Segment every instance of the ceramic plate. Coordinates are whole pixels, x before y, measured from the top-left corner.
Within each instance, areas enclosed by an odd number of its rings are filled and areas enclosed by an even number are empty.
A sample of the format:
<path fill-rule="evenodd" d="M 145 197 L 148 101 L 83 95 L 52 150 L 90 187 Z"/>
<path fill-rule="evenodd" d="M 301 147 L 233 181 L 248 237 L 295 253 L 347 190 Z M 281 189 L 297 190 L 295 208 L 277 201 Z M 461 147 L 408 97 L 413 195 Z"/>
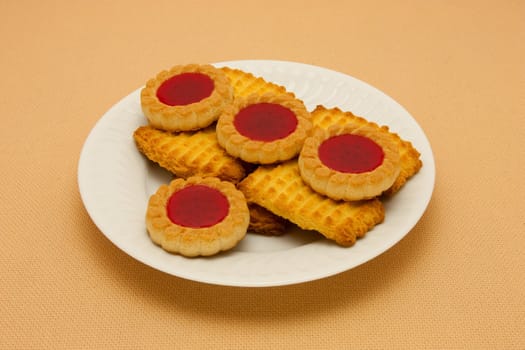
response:
<path fill-rule="evenodd" d="M 132 135 L 136 128 L 147 123 L 140 106 L 140 89 L 136 90 L 117 103 L 102 116 L 88 136 L 81 152 L 78 168 L 79 190 L 86 209 L 94 222 L 103 234 L 124 252 L 145 264 L 169 274 L 196 281 L 221 285 L 261 287 L 293 284 L 327 277 L 353 268 L 381 254 L 401 240 L 414 226 L 422 216 L 430 200 L 434 186 L 435 168 L 431 147 L 422 129 L 411 115 L 398 103 L 377 89 L 353 77 L 321 67 L 285 61 L 249 60 L 216 63 L 217 67 L 223 66 L 236 67 L 284 86 L 302 100 L 310 111 L 319 104 L 329 107 L 337 106 L 380 124 L 389 126 L 391 130 L 412 143 L 420 151 L 423 167 L 396 196 L 385 203 L 386 217 L 384 222 L 373 229 L 349 248 L 340 247 L 315 232 L 305 232 L 295 228 L 281 237 L 268 237 L 250 234 L 232 250 L 212 257 L 191 259 L 168 253 L 152 243 L 145 228 L 145 215 L 148 198 L 160 184 L 169 182 L 171 175 L 143 157 L 136 149 Z"/>

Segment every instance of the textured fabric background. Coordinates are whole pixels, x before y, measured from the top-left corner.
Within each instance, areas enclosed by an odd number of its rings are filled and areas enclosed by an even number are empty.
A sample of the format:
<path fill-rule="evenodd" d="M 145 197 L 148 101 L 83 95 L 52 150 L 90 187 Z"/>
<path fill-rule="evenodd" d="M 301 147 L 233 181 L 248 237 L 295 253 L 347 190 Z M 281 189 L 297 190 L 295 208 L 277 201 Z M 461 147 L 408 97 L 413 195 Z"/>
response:
<path fill-rule="evenodd" d="M 525 349 L 525 191 L 523 177 L 525 170 L 525 1 L 261 1 L 6 1 L 0 1 L 0 220 L 0 349 L 153 348 L 262 348 Z M 256 289 L 232 288 L 197 283 L 161 273 L 132 259 L 109 242 L 92 222 L 83 207 L 77 187 L 77 167 L 80 149 L 91 128 L 109 107 L 144 83 L 153 73 L 179 63 L 224 61 L 240 59 L 275 59 L 304 62 L 344 72 L 372 84 L 397 100 L 413 115 L 425 131 L 433 147 L 437 171 L 436 186 L 430 206 L 416 227 L 396 246 L 370 262 L 330 278 L 292 286 Z"/>

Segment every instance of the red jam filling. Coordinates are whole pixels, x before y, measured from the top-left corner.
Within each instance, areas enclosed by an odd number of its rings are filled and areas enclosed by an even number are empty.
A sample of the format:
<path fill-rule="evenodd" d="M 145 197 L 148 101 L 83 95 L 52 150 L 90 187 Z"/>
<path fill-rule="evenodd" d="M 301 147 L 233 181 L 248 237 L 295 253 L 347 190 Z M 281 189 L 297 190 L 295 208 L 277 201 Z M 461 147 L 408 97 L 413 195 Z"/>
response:
<path fill-rule="evenodd" d="M 239 111 L 234 120 L 234 125 L 238 132 L 244 136 L 253 140 L 269 142 L 279 139 L 284 138 L 294 132 L 297 126 L 298 122 L 296 115 L 289 109 L 278 104 L 270 103 L 257 103 L 249 106 Z"/>
<path fill-rule="evenodd" d="M 214 81 L 207 75 L 199 73 L 181 73 L 183 74 L 176 75 L 163 82 L 157 90 L 157 98 L 163 103 L 170 106 L 185 105 L 197 102 L 211 95 L 214 89 Z"/>
<path fill-rule="evenodd" d="M 345 173 L 362 173 L 374 170 L 383 162 L 384 157 L 384 153 L 381 147 L 372 140 L 366 137 L 352 134 L 345 134 L 332 137 L 324 141 L 320 146 L 318 152 L 319 157 L 322 163 L 328 167 L 334 170 Z"/>
<path fill-rule="evenodd" d="M 227 216 L 229 209 L 229 202 L 225 195 L 218 190 L 204 185 L 190 185 L 172 194 L 167 203 L 167 214 L 170 220 L 177 225 L 194 228 L 203 228 L 212 226 L 222 221 Z"/>

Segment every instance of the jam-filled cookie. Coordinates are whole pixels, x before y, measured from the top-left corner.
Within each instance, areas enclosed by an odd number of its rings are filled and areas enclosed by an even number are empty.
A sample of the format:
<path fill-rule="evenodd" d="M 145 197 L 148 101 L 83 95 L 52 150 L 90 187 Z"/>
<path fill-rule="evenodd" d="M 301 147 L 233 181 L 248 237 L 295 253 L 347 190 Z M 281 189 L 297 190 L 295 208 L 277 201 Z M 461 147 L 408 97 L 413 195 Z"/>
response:
<path fill-rule="evenodd" d="M 149 235 L 153 241 L 167 251 L 180 254 L 188 257 L 212 255 L 233 248 L 246 234 L 250 219 L 247 204 L 244 196 L 233 184 L 214 178 L 203 178 L 195 176 L 187 179 L 175 179 L 168 185 L 161 185 L 155 194 L 150 197 L 146 215 L 146 224 Z"/>
<path fill-rule="evenodd" d="M 141 92 L 141 104 L 143 112 L 151 125 L 157 128 L 169 131 L 186 131 L 199 129 L 208 126 L 218 119 L 225 106 L 230 104 L 233 98 L 233 90 L 225 73 L 221 70 L 210 65 L 189 64 L 175 66 L 169 70 L 160 72 L 156 77 L 149 80 Z"/>
<path fill-rule="evenodd" d="M 399 154 L 396 144 L 385 133 L 379 132 L 372 127 L 355 125 L 350 123 L 343 126 L 335 125 L 326 130 L 316 129 L 313 135 L 306 140 L 299 156 L 299 166 L 301 175 L 304 181 L 316 191 L 333 199 L 351 201 L 369 199 L 379 195 L 392 186 L 400 171 Z"/>
<path fill-rule="evenodd" d="M 327 108 L 319 104 L 311 113 L 313 125 L 321 128 L 326 129 L 334 125 L 343 125 L 351 122 L 351 123 L 363 126 L 366 125 L 375 129 L 376 131 L 385 133 L 396 145 L 398 149 L 400 157 L 400 172 L 398 176 L 391 187 L 383 193 L 389 196 L 393 195 L 401 189 L 411 177 L 418 173 L 423 164 L 420 158 L 420 154 L 411 142 L 403 139 L 397 134 L 389 130 L 388 126 L 380 126 L 348 111 L 343 111 L 338 108 Z"/>
<path fill-rule="evenodd" d="M 267 93 L 262 95 L 253 94 L 245 98 L 236 98 L 233 104 L 225 110 L 219 119 L 216 127 L 218 142 L 231 155 L 250 163 L 263 164 L 270 164 L 290 159 L 298 155 L 306 138 L 310 133 L 312 126 L 309 113 L 301 100 L 297 99 L 291 94 L 277 94 Z"/>

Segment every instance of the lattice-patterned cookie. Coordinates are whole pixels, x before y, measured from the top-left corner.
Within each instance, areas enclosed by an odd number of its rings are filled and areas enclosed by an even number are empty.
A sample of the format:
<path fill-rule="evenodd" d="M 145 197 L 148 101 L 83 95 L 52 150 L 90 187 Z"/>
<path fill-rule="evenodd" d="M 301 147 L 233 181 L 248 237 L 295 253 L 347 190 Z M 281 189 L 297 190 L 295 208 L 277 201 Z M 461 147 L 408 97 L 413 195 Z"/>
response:
<path fill-rule="evenodd" d="M 268 236 L 276 236 L 281 235 L 285 233 L 288 225 L 288 222 L 284 219 L 274 214 L 268 210 L 254 203 L 248 203 L 248 206 L 250 214 L 250 222 L 248 230 L 250 232 Z"/>
<path fill-rule="evenodd" d="M 327 129 L 316 128 L 314 134 L 306 140 L 299 156 L 298 162 L 301 176 L 306 183 L 319 193 L 336 200 L 342 200 L 353 201 L 373 198 L 378 196 L 393 185 L 400 171 L 398 147 L 389 134 L 371 126 L 349 123 L 342 125 L 334 125 Z"/>
<path fill-rule="evenodd" d="M 151 160 L 178 176 L 185 178 L 193 175 L 206 176 L 214 176 L 224 180 L 236 183 L 245 176 L 245 169 L 240 161 L 232 157 L 218 144 L 214 128 L 210 127 L 196 132 L 172 133 L 156 129 L 150 126 L 141 126 L 133 134 L 138 150 Z"/>
<path fill-rule="evenodd" d="M 400 172 L 393 184 L 384 194 L 388 195 L 392 195 L 399 191 L 406 182 L 419 171 L 422 166 L 422 162 L 420 158 L 420 154 L 409 141 L 404 140 L 395 133 L 391 132 L 387 126 L 380 126 L 361 117 L 355 115 L 350 112 L 345 112 L 338 108 L 333 108 L 329 109 L 322 106 L 317 106 L 315 110 L 311 112 L 312 120 L 314 126 L 326 129 L 334 125 L 343 125 L 348 123 L 352 123 L 360 126 L 367 125 L 382 131 L 388 135 L 397 146 L 399 152 L 400 162 Z"/>
<path fill-rule="evenodd" d="M 350 246 L 354 244 L 357 238 L 363 236 L 376 225 L 384 220 L 384 207 L 378 199 L 354 202 L 347 202 L 335 201 L 319 194 L 306 185 L 300 176 L 297 161 L 292 160 L 277 166 L 261 166 L 239 183 L 239 188 L 245 195 L 246 199 L 259 205 L 307 230 L 314 230 L 343 246 Z"/>
<path fill-rule="evenodd" d="M 251 73 L 240 70 L 227 67 L 220 68 L 226 75 L 228 77 L 233 88 L 234 97 L 246 97 L 252 94 L 261 95 L 267 93 L 278 94 L 287 93 L 286 89 L 282 86 L 276 84 L 265 80 L 261 77 L 256 77 Z"/>

